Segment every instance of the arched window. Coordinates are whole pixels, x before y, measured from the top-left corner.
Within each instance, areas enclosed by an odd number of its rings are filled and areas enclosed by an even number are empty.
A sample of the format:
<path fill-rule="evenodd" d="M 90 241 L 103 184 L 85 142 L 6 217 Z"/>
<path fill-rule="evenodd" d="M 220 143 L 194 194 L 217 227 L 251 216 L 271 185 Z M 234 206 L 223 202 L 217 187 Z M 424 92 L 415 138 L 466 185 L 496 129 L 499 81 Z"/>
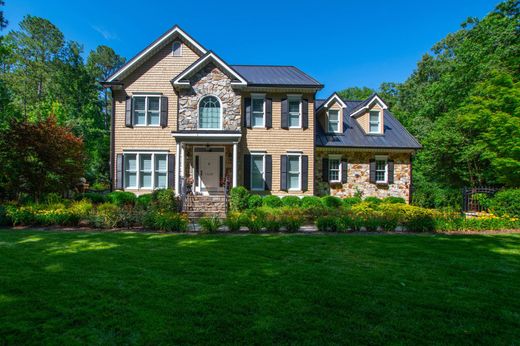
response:
<path fill-rule="evenodd" d="M 221 108 L 220 101 L 214 96 L 206 96 L 200 101 L 199 108 L 199 125 L 198 125 L 200 129 L 220 129 L 221 125 Z"/>
<path fill-rule="evenodd" d="M 182 46 L 180 41 L 174 41 L 173 44 L 172 48 L 173 56 L 181 56 L 182 54 Z"/>

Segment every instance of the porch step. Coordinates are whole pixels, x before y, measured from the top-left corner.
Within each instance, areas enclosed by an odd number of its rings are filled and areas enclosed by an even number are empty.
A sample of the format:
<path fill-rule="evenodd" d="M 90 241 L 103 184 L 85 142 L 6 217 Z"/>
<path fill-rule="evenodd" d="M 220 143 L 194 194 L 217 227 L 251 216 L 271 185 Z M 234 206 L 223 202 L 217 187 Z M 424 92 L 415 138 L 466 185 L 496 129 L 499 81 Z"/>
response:
<path fill-rule="evenodd" d="M 203 217 L 211 217 L 216 216 L 220 218 L 226 218 L 226 199 L 224 195 L 210 196 L 206 196 L 190 195 L 186 197 L 185 206 L 185 211 L 190 219 L 197 219 Z"/>

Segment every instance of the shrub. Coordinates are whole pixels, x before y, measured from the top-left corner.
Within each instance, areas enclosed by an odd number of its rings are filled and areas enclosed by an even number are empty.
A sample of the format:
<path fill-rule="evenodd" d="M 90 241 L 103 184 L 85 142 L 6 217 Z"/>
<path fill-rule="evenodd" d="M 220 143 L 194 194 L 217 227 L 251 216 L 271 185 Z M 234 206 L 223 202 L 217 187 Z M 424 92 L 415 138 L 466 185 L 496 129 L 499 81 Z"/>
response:
<path fill-rule="evenodd" d="M 301 206 L 304 208 L 310 208 L 321 207 L 324 205 L 323 204 L 320 198 L 316 196 L 306 196 L 301 199 Z"/>
<path fill-rule="evenodd" d="M 382 200 L 376 197 L 371 196 L 364 198 L 364 202 L 372 204 L 376 204 L 376 205 L 381 203 L 382 201 Z"/>
<path fill-rule="evenodd" d="M 216 233 L 222 224 L 222 222 L 218 217 L 214 216 L 212 217 L 206 217 L 200 218 L 198 222 L 201 227 L 202 232 L 205 233 Z"/>
<path fill-rule="evenodd" d="M 11 219 L 7 214 L 7 210 L 6 206 L 2 205 L 0 205 L 0 226 L 9 226 L 12 224 L 12 220 Z"/>
<path fill-rule="evenodd" d="M 520 189 L 510 189 L 497 192 L 494 197 L 490 198 L 488 205 L 491 212 L 499 216 L 520 217 Z"/>
<path fill-rule="evenodd" d="M 45 197 L 45 202 L 48 204 L 54 204 L 63 203 L 64 201 L 61 195 L 57 193 L 48 193 Z"/>
<path fill-rule="evenodd" d="M 87 218 L 93 209 L 93 206 L 91 202 L 85 199 L 85 200 L 78 201 L 71 203 L 68 209 L 71 213 L 75 215 L 79 218 L 82 219 Z"/>
<path fill-rule="evenodd" d="M 301 210 L 286 207 L 281 210 L 279 214 L 278 219 L 280 223 L 280 226 L 285 228 L 287 232 L 297 232 L 301 227 L 304 223 L 305 220 L 303 216 L 303 212 Z"/>
<path fill-rule="evenodd" d="M 259 195 L 250 195 L 248 199 L 248 209 L 254 209 L 262 206 L 262 197 Z"/>
<path fill-rule="evenodd" d="M 283 204 L 281 200 L 278 196 L 272 195 L 268 195 L 263 198 L 263 205 L 269 207 L 273 208 L 277 208 L 282 207 Z"/>
<path fill-rule="evenodd" d="M 158 209 L 162 211 L 172 211 L 172 212 L 177 210 L 177 201 L 175 195 L 174 189 L 160 189 L 156 190 L 152 193 L 152 204 Z"/>
<path fill-rule="evenodd" d="M 188 230 L 189 221 L 187 216 L 184 214 L 171 211 L 149 211 L 145 216 L 145 221 L 144 223 L 145 227 L 158 230 L 169 232 L 184 232 Z"/>
<path fill-rule="evenodd" d="M 230 190 L 230 209 L 233 211 L 242 211 L 247 209 L 248 207 L 248 202 L 250 194 L 246 188 L 242 186 L 238 186 L 233 188 Z"/>
<path fill-rule="evenodd" d="M 95 212 L 90 215 L 88 220 L 90 224 L 94 227 L 99 228 L 112 228 L 117 227 L 118 223 L 118 211 L 119 207 L 112 203 L 107 202 L 102 204 L 101 204 L 96 208 Z"/>
<path fill-rule="evenodd" d="M 323 198 L 322 196 L 322 201 L 323 205 L 329 208 L 338 208 L 342 205 L 342 201 L 341 198 L 334 196 L 324 196 Z"/>
<path fill-rule="evenodd" d="M 249 212 L 241 215 L 241 224 L 248 228 L 249 232 L 255 233 L 260 232 L 263 227 L 264 227 L 264 217 L 263 213 L 255 212 Z"/>
<path fill-rule="evenodd" d="M 86 199 L 95 204 L 97 204 L 104 203 L 108 201 L 106 195 L 100 193 L 92 192 L 84 192 L 86 193 L 78 194 L 75 199 L 77 200 L 81 200 Z"/>
<path fill-rule="evenodd" d="M 282 202 L 283 205 L 289 207 L 300 207 L 302 203 L 301 199 L 299 197 L 295 196 L 283 196 L 285 197 L 281 198 Z"/>
<path fill-rule="evenodd" d="M 341 224 L 341 230 L 346 231 L 350 230 L 353 231 L 359 231 L 362 225 L 362 221 L 360 219 L 352 217 L 351 215 L 343 215 L 340 220 Z"/>
<path fill-rule="evenodd" d="M 405 198 L 399 197 L 390 196 L 385 198 L 381 201 L 384 203 L 393 204 L 406 204 Z"/>
<path fill-rule="evenodd" d="M 320 216 L 316 221 L 316 225 L 319 231 L 324 232 L 336 232 L 342 228 L 341 221 L 338 217 L 334 216 Z"/>
<path fill-rule="evenodd" d="M 352 207 L 352 206 L 362 202 L 362 199 L 359 197 L 348 197 L 343 199 L 343 205 L 346 207 Z"/>
<path fill-rule="evenodd" d="M 224 224 L 228 227 L 229 231 L 234 232 L 238 232 L 240 229 L 242 220 L 241 219 L 241 215 L 240 213 L 235 211 L 236 212 L 230 212 L 224 222 Z"/>
<path fill-rule="evenodd" d="M 122 191 L 115 191 L 106 195 L 107 199 L 107 200 L 116 205 L 121 207 L 122 206 L 128 205 L 132 206 L 135 204 L 136 200 L 136 195 L 130 192 Z"/>
<path fill-rule="evenodd" d="M 151 204 L 152 204 L 153 194 L 149 193 L 151 194 L 145 194 L 138 196 L 136 202 L 136 206 L 144 210 L 146 210 L 150 208 Z"/>

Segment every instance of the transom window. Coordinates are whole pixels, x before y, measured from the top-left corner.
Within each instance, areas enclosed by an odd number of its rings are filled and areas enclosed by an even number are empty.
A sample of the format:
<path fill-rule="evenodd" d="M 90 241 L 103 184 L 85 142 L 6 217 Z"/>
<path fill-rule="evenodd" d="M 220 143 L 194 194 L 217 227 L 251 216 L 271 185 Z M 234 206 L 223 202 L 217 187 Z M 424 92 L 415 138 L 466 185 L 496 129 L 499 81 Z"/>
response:
<path fill-rule="evenodd" d="M 219 100 L 214 96 L 206 96 L 200 101 L 199 108 L 199 129 L 221 129 L 221 105 Z"/>
<path fill-rule="evenodd" d="M 340 158 L 331 158 L 333 157 L 329 158 L 329 181 L 332 182 L 340 182 L 341 180 L 341 162 Z"/>
<path fill-rule="evenodd" d="M 160 123 L 160 96 L 133 96 L 133 112 L 134 124 L 138 126 L 148 126 L 146 125 L 158 126 Z"/>
<path fill-rule="evenodd" d="M 385 159 L 380 158 L 376 158 L 376 168 L 375 173 L 376 183 L 386 183 L 388 174 L 387 173 L 387 160 Z"/>
<path fill-rule="evenodd" d="M 301 127 L 301 98 L 299 97 L 289 97 L 288 100 L 289 121 L 288 121 L 290 129 L 291 128 L 297 128 Z"/>
<path fill-rule="evenodd" d="M 262 96 L 253 96 L 252 99 L 252 120 L 251 118 L 252 127 L 256 127 L 258 128 L 265 127 L 265 98 Z"/>
<path fill-rule="evenodd" d="M 380 111 L 370 111 L 369 116 L 369 132 L 372 133 L 380 133 Z"/>
<path fill-rule="evenodd" d="M 182 43 L 179 41 L 174 41 L 172 46 L 172 50 L 173 56 L 182 56 Z"/>
<path fill-rule="evenodd" d="M 138 189 L 167 188 L 167 154 L 157 153 L 124 153 L 124 168 L 125 172 L 124 177 L 124 186 L 128 189 Z"/>
<path fill-rule="evenodd" d="M 301 155 L 288 155 L 287 158 L 288 190 L 296 190 L 298 191 L 301 190 Z"/>
<path fill-rule="evenodd" d="M 251 154 L 251 190 L 265 190 L 265 155 L 261 154 Z"/>
<path fill-rule="evenodd" d="M 340 131 L 339 122 L 339 111 L 337 110 L 329 110 L 328 113 L 328 132 L 332 132 L 336 133 Z"/>

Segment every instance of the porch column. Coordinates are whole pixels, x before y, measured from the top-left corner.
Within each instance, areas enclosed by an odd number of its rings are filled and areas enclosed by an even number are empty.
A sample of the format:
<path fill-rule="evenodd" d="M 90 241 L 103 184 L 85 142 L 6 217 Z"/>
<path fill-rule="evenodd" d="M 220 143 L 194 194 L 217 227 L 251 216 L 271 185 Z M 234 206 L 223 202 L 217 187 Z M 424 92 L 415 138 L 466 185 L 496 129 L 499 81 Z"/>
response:
<path fill-rule="evenodd" d="M 175 188 L 174 186 L 175 191 L 175 195 L 180 195 L 180 181 L 179 177 L 180 167 L 180 161 L 181 147 L 179 142 L 177 142 L 176 145 L 175 165 Z"/>
<path fill-rule="evenodd" d="M 181 154 L 180 161 L 181 159 L 180 165 L 180 169 L 181 169 L 180 173 L 181 179 L 181 185 L 184 186 L 185 170 L 185 146 L 182 142 L 181 147 Z"/>
<path fill-rule="evenodd" d="M 237 144 L 235 141 L 233 144 L 233 171 L 232 176 L 233 174 L 232 181 L 232 187 L 236 187 L 237 186 L 238 176 L 237 157 Z"/>

